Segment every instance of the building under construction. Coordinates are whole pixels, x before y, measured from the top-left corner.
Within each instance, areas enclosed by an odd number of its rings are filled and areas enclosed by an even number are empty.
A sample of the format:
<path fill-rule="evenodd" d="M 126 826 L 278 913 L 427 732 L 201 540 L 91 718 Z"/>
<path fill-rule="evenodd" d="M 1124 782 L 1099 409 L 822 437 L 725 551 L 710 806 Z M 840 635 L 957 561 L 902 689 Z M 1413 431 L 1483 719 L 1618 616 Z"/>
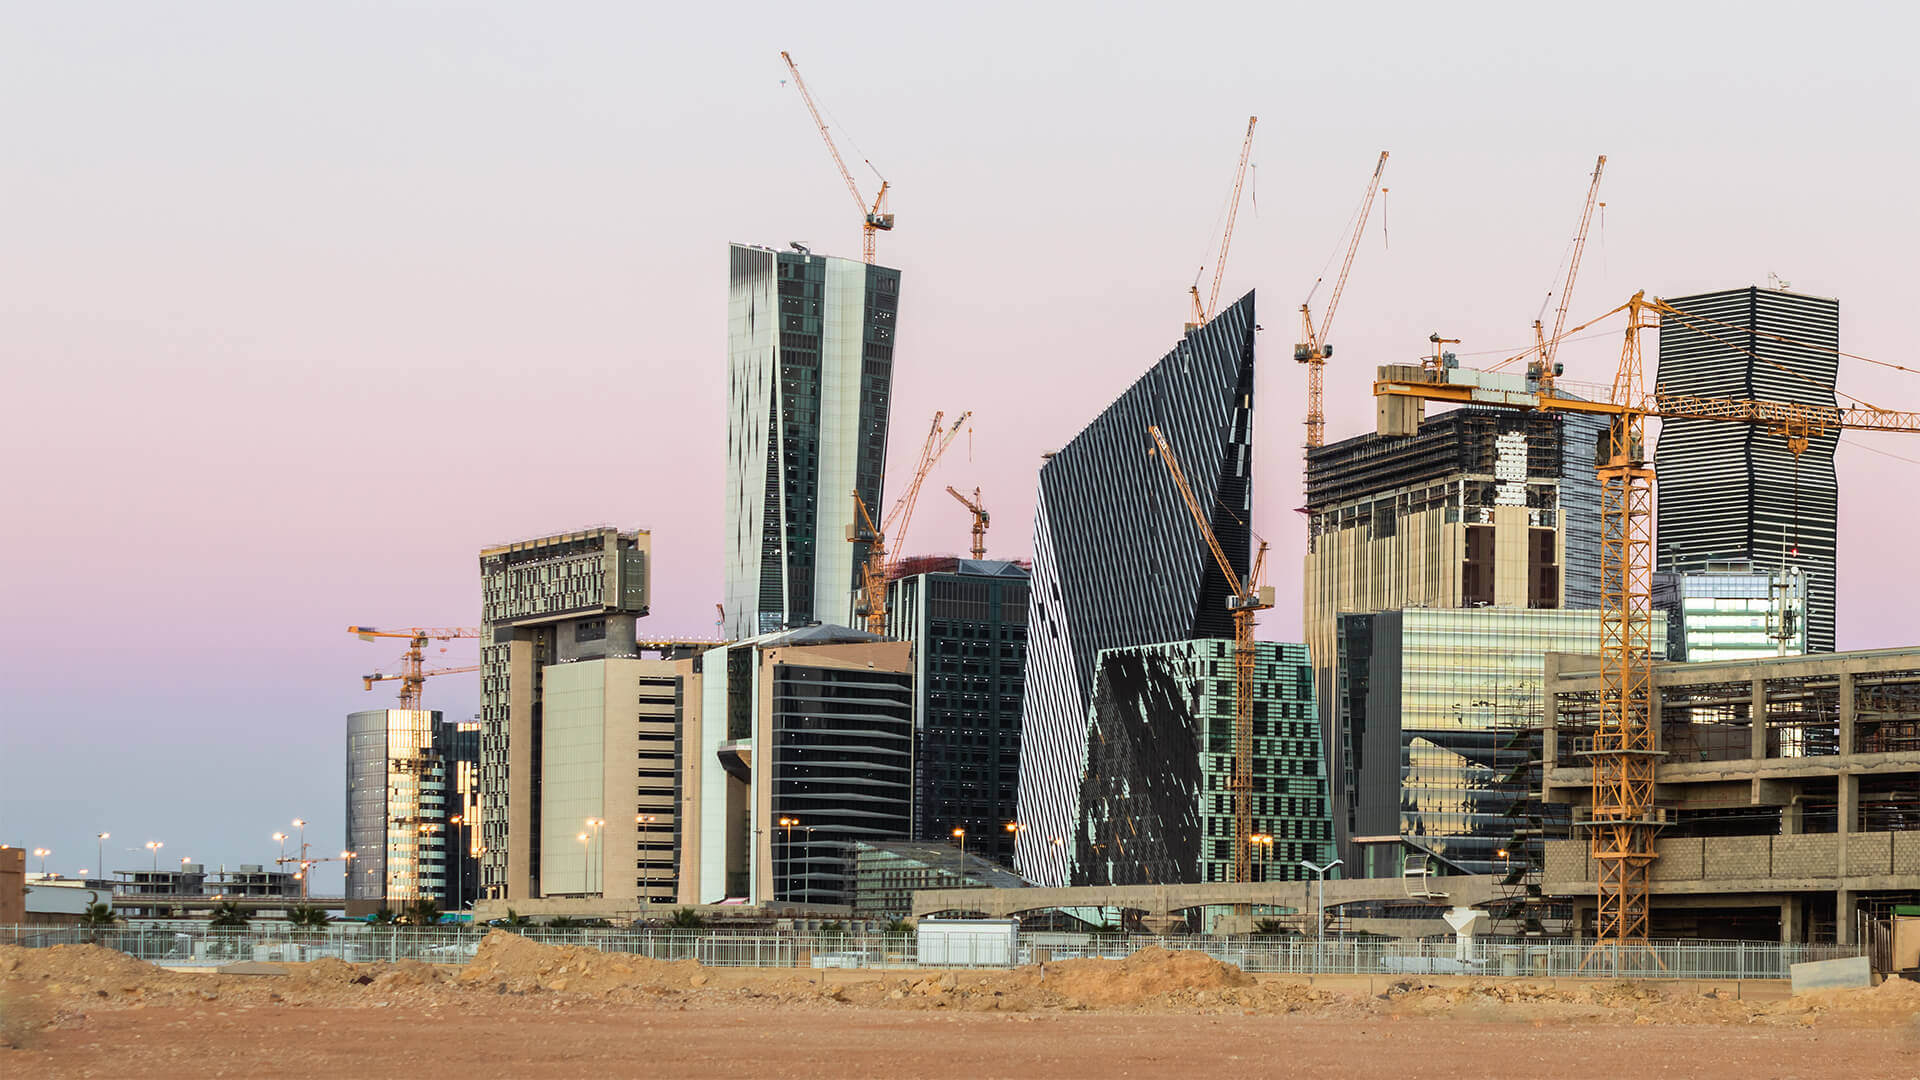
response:
<path fill-rule="evenodd" d="M 1463 407 L 1421 421 L 1411 436 L 1368 434 L 1307 451 L 1308 551 L 1305 562 L 1305 635 L 1312 656 L 1336 830 L 1350 874 L 1393 876 L 1405 859 L 1440 859 L 1449 873 L 1487 873 L 1513 838 L 1514 766 L 1538 755 L 1508 734 L 1537 727 L 1538 658 L 1548 651 L 1598 646 L 1600 577 L 1600 501 L 1592 454 L 1603 420 Z M 1401 796 L 1401 775 L 1418 761 L 1436 765 L 1431 793 L 1411 802 Z"/>
<path fill-rule="evenodd" d="M 1752 938 L 1778 934 L 1781 941 L 1858 941 L 1860 921 L 1920 900 L 1920 647 L 1730 662 L 1657 664 L 1651 718 L 1656 737 L 1655 810 L 1661 824 L 1651 870 L 1652 934 L 1657 937 Z M 1548 656 L 1542 795 L 1548 805 L 1568 807 L 1575 827 L 1586 818 L 1592 795 L 1590 771 L 1581 755 L 1597 722 L 1601 678 L 1595 657 Z M 1588 840 L 1576 834 L 1547 840 L 1540 891 L 1571 907 L 1576 925 L 1591 924 L 1596 871 Z"/>

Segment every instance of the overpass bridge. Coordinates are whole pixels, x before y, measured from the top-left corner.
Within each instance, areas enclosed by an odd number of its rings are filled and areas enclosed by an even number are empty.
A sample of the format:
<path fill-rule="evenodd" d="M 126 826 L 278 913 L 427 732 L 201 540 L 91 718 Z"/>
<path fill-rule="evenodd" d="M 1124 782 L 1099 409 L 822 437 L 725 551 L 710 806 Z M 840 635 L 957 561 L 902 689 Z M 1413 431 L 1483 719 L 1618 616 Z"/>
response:
<path fill-rule="evenodd" d="M 179 914 L 194 912 L 211 912 L 222 904 L 232 903 L 244 911 L 283 911 L 296 906 L 305 905 L 337 912 L 346 910 L 346 900 L 341 897 L 313 896 L 304 898 L 297 896 L 261 896 L 188 893 L 114 893 L 110 901 L 114 909 L 136 911 L 163 909 Z M 108 900 L 106 889 L 86 890 L 99 895 L 96 902 Z"/>
<path fill-rule="evenodd" d="M 1064 908 L 1116 908 L 1145 913 L 1147 917 L 1168 916 L 1200 907 L 1249 905 L 1311 912 L 1316 908 L 1319 882 L 1278 882 L 1006 888 L 955 888 L 914 890 L 912 910 L 915 917 L 950 913 L 997 917 Z M 1394 901 L 1437 907 L 1480 907 L 1496 897 L 1495 878 L 1491 876 L 1424 877 L 1412 885 L 1404 878 L 1330 879 L 1325 882 L 1324 903 L 1328 911 L 1356 903 Z"/>

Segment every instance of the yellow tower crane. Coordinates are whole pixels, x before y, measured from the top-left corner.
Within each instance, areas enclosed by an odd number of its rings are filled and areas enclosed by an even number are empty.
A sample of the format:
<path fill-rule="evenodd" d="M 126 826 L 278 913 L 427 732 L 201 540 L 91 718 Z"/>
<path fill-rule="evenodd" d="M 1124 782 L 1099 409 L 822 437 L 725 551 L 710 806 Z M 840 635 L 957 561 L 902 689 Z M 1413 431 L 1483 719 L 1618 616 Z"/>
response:
<path fill-rule="evenodd" d="M 1257 119 L 1250 115 L 1232 187 L 1220 249 L 1208 298 L 1203 306 L 1199 291 L 1199 278 L 1205 268 L 1201 267 L 1190 287 L 1191 315 L 1185 329 L 1189 332 L 1206 323 L 1215 312 L 1236 220 Z"/>
<path fill-rule="evenodd" d="M 1256 652 L 1253 635 L 1255 613 L 1273 607 L 1274 589 L 1260 584 L 1268 545 L 1262 540 L 1249 575 L 1244 584 L 1223 549 L 1160 427 L 1151 425 L 1148 430 L 1167 469 L 1231 590 L 1227 605 L 1234 618 L 1235 660 L 1234 764 L 1230 783 L 1235 815 L 1233 850 L 1235 883 L 1252 881 L 1251 840 L 1253 833 L 1252 786 L 1253 738 L 1252 694 Z"/>
<path fill-rule="evenodd" d="M 1551 392 L 1553 380 L 1561 373 L 1554 360 L 1558 345 L 1561 341 L 1574 287 L 1578 274 L 1603 172 L 1607 159 L 1603 154 L 1598 156 L 1591 178 L 1581 217 L 1569 255 L 1567 276 L 1560 292 L 1552 335 L 1546 336 L 1540 318 L 1534 321 L 1535 345 L 1534 358 L 1529 364 L 1529 373 L 1544 391 Z"/>
<path fill-rule="evenodd" d="M 1748 423 L 1784 437 L 1794 455 L 1804 451 L 1810 439 L 1837 430 L 1920 432 L 1920 413 L 1885 410 L 1857 400 L 1848 407 L 1645 391 L 1641 335 L 1667 316 L 1696 329 L 1707 323 L 1745 336 L 1752 331 L 1686 312 L 1641 292 L 1607 314 L 1566 332 L 1569 336 L 1617 313 L 1627 314 L 1622 354 L 1606 401 L 1565 397 L 1538 380 L 1444 367 L 1401 365 L 1382 367 L 1373 392 L 1386 400 L 1378 411 L 1383 435 L 1412 434 L 1425 401 L 1608 416 L 1610 429 L 1595 451 L 1601 491 L 1601 691 L 1598 714 L 1581 754 L 1590 762 L 1592 810 L 1584 823 L 1597 869 L 1598 941 L 1621 959 L 1644 955 L 1650 920 L 1650 875 L 1661 818 L 1654 804 L 1654 766 L 1659 753 L 1652 718 L 1653 471 L 1645 456 L 1644 427 L 1649 416 Z M 1561 334 L 1544 344 L 1557 347 Z"/>
<path fill-rule="evenodd" d="M 977 486 L 970 497 L 948 485 L 947 492 L 969 510 L 972 516 L 972 558 L 977 561 L 985 559 L 985 535 L 990 525 L 990 515 L 981 501 L 981 491 Z"/>
<path fill-rule="evenodd" d="M 944 411 L 935 413 L 915 470 L 905 492 L 899 498 L 881 526 L 875 526 L 868 507 L 858 490 L 853 493 L 859 520 L 847 527 L 847 539 L 852 542 L 869 544 L 867 558 L 862 565 L 862 596 L 855 613 L 866 618 L 869 633 L 884 634 L 886 629 L 885 591 L 898 556 L 889 558 L 888 541 L 889 536 L 896 548 L 903 542 L 920 490 L 932 468 L 971 417 L 971 411 L 964 412 L 943 434 Z"/>
<path fill-rule="evenodd" d="M 1307 365 L 1306 447 L 1318 447 L 1324 444 L 1324 415 L 1322 403 L 1323 368 L 1326 359 L 1332 355 L 1332 348 L 1327 339 L 1375 199 L 1379 191 L 1389 153 L 1383 149 L 1379 155 L 1356 220 L 1340 271 L 1317 330 L 1310 310 L 1311 290 L 1308 301 L 1301 304 L 1302 326 L 1302 341 L 1295 346 L 1295 361 Z M 1316 279 L 1315 289 L 1321 280 Z"/>
<path fill-rule="evenodd" d="M 894 227 L 894 216 L 888 208 L 888 183 L 883 177 L 876 196 L 870 205 L 862 195 L 857 184 L 846 165 L 794 61 L 785 50 L 781 55 L 808 110 L 862 216 L 862 239 L 863 261 L 871 265 L 876 261 L 875 234 L 879 231 L 891 231 Z M 871 160 L 864 162 L 871 168 Z"/>
<path fill-rule="evenodd" d="M 400 631 L 385 631 L 373 627 L 351 626 L 347 630 L 364 641 L 388 638 L 406 640 L 408 644 L 399 673 L 383 673 L 376 671 L 362 677 L 367 690 L 371 690 L 376 682 L 398 680 L 402 682 L 398 707 L 410 710 L 421 708 L 422 694 L 426 678 L 442 675 L 478 671 L 478 666 L 427 669 L 424 665 L 424 653 L 430 641 L 479 638 L 480 630 L 476 628 L 410 628 Z"/>

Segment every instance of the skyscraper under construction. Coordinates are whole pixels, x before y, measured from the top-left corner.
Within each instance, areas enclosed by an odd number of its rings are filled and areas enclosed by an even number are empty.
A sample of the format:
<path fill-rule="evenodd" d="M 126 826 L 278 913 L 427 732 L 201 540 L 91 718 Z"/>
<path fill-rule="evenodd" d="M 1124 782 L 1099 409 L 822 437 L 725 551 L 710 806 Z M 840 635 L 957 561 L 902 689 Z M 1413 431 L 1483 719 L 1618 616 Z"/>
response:
<path fill-rule="evenodd" d="M 1655 457 L 1658 563 L 1660 570 L 1686 572 L 1739 561 L 1762 573 L 1797 567 L 1805 574 L 1806 648 L 1815 653 L 1835 650 L 1837 483 L 1834 461 L 1838 432 L 1815 435 L 1796 455 L 1788 439 L 1761 426 L 1669 417 L 1661 422 Z M 1664 393 L 1755 399 L 1834 407 L 1839 341 L 1839 301 L 1766 288 L 1751 287 L 1667 299 L 1682 314 L 1661 316 L 1657 387 Z"/>

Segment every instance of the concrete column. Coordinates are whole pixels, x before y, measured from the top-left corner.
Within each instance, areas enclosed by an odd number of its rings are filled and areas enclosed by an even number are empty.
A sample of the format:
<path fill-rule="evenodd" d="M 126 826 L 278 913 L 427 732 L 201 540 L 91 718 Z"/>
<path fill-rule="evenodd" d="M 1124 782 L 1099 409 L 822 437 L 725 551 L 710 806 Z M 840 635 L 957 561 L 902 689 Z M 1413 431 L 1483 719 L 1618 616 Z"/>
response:
<path fill-rule="evenodd" d="M 1838 735 L 1838 754 L 1849 755 L 1855 752 L 1855 681 L 1853 672 L 1842 672 L 1839 677 L 1838 684 L 1839 706 Z"/>
<path fill-rule="evenodd" d="M 1787 895 L 1780 900 L 1780 941 L 1784 944 L 1790 944 L 1800 940 L 1799 927 L 1804 905 L 1802 899 L 1797 895 Z"/>
<path fill-rule="evenodd" d="M 1756 673 L 1752 681 L 1750 703 L 1751 725 L 1751 740 L 1750 757 L 1756 761 L 1764 760 L 1767 756 L 1767 736 L 1765 682 L 1764 676 Z"/>
<path fill-rule="evenodd" d="M 1857 911 L 1857 899 L 1853 891 L 1842 887 L 1835 894 L 1835 940 L 1838 945 L 1851 945 Z"/>

